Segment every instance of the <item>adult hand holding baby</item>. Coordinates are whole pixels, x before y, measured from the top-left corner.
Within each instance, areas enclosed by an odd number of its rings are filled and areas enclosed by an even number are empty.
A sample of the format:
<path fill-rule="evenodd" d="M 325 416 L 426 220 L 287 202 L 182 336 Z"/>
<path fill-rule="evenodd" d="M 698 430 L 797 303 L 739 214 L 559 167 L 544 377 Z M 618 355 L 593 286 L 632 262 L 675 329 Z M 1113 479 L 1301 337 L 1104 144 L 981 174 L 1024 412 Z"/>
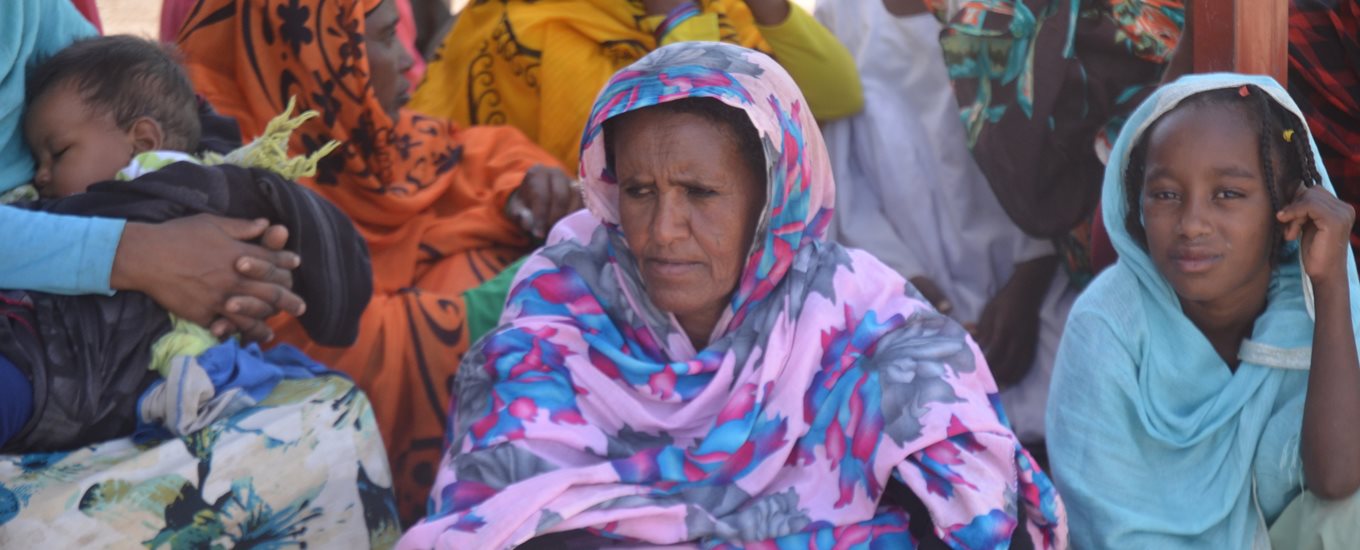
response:
<path fill-rule="evenodd" d="M 119 242 L 109 284 L 116 289 L 143 292 L 172 314 L 209 328 L 220 338 L 238 332 L 248 341 L 267 341 L 273 338 L 273 332 L 264 321 L 281 310 L 300 316 L 306 309 L 301 298 L 291 291 L 293 270 L 301 264 L 297 254 L 282 250 L 288 239 L 287 229 L 281 226 L 269 226 L 266 220 L 239 220 L 203 214 L 156 224 L 128 223 Z M 264 246 L 248 244 L 258 238 Z"/>

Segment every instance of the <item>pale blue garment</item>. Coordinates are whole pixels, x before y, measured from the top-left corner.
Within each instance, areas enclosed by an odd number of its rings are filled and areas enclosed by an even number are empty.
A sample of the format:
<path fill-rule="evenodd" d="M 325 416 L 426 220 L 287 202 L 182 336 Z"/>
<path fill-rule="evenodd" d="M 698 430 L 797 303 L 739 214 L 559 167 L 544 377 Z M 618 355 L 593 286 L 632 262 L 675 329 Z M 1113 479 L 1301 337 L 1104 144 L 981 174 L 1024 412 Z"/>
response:
<path fill-rule="evenodd" d="M 109 292 L 109 276 L 125 222 L 118 220 L 59 216 L 22 210 L 0 205 L 0 288 L 21 289 L 70 294 Z M 33 174 L 33 159 L 21 133 L 27 72 L 38 62 L 79 38 L 96 35 L 96 31 L 67 0 L 3 0 L 0 4 L 0 194 L 28 182 Z"/>
<path fill-rule="evenodd" d="M 1047 415 L 1050 458 L 1056 483 L 1067 504 L 1072 540 L 1077 548 L 1141 549 L 1146 548 L 1249 548 L 1265 536 L 1261 525 L 1269 525 L 1304 488 L 1299 443 L 1313 328 L 1305 300 L 1297 246 L 1273 273 L 1267 306 L 1240 354 L 1243 361 L 1233 375 L 1202 333 L 1183 313 L 1173 289 L 1124 227 L 1126 205 L 1123 176 L 1132 146 L 1150 124 L 1193 93 L 1255 84 L 1302 119 L 1287 92 L 1270 78 L 1227 74 L 1186 76 L 1163 87 L 1134 112 L 1112 150 L 1102 192 L 1103 219 L 1120 259 L 1089 286 L 1073 307 L 1059 351 Z M 1348 258 L 1353 319 L 1360 320 L 1354 258 Z M 1319 158 L 1315 163 L 1329 192 L 1332 188 Z"/>

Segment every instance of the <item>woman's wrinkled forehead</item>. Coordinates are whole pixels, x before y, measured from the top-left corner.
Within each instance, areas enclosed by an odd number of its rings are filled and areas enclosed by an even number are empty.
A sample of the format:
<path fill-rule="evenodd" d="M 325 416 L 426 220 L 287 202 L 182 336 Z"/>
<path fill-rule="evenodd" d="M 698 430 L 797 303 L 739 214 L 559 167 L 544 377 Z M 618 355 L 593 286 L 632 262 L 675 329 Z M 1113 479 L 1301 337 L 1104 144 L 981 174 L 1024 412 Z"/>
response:
<path fill-rule="evenodd" d="M 586 191 L 587 207 L 605 222 L 617 223 L 617 189 L 608 172 L 603 135 L 604 122 L 627 112 L 683 99 L 710 98 L 746 113 L 765 145 L 765 161 L 770 189 L 770 210 L 805 223 L 824 213 L 827 218 L 834 202 L 834 185 L 821 135 L 799 89 L 787 72 L 768 56 L 752 50 L 717 42 L 693 42 L 664 46 L 614 75 L 598 96 L 583 135 L 580 175 Z"/>

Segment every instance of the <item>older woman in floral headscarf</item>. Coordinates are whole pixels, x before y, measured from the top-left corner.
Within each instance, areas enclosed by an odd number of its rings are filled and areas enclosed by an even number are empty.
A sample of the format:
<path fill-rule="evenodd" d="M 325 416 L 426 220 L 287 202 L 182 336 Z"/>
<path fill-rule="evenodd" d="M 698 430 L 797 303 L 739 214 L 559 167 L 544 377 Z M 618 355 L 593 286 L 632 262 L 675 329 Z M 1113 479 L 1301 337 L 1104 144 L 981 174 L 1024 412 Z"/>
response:
<path fill-rule="evenodd" d="M 716 42 L 665 46 L 615 75 L 596 101 L 584 139 L 581 170 L 589 213 L 578 213 L 555 228 L 554 243 L 531 256 L 518 275 L 500 326 L 471 349 L 456 379 L 450 448 L 429 503 L 430 516 L 405 534 L 401 547 L 508 548 L 550 533 L 554 544 L 599 547 L 610 539 L 651 544 L 698 543 L 712 547 L 910 547 L 921 522 L 926 534 L 958 547 L 991 548 L 1021 535 L 1044 549 L 1066 544 L 1064 511 L 1048 479 L 1033 463 L 995 407 L 996 388 L 983 357 L 961 326 L 933 310 L 900 276 L 870 255 L 823 240 L 836 195 L 824 145 L 808 107 L 787 73 L 762 53 Z M 915 495 L 926 509 L 916 518 L 884 497 L 896 490 Z"/>
<path fill-rule="evenodd" d="M 311 356 L 351 375 L 372 399 L 391 459 L 402 513 L 408 519 L 419 515 L 442 447 L 448 384 L 468 343 L 462 293 L 492 276 L 530 249 L 532 231 L 541 234 L 579 201 L 566 175 L 556 168 L 553 160 L 514 129 L 489 127 L 461 130 L 448 121 L 424 117 L 402 109 L 410 85 L 400 75 L 412 62 L 396 38 L 397 12 L 391 0 L 203 0 L 190 15 L 178 37 L 195 87 L 220 111 L 237 119 L 245 136 L 255 136 L 295 96 L 300 107 L 322 114 L 295 131 L 290 153 L 308 153 L 335 139 L 345 146 L 322 162 L 318 176 L 300 181 L 333 202 L 351 217 L 371 248 L 375 290 L 354 345 L 344 349 L 321 346 L 308 338 L 293 318 L 277 320 L 278 338 L 302 348 Z"/>

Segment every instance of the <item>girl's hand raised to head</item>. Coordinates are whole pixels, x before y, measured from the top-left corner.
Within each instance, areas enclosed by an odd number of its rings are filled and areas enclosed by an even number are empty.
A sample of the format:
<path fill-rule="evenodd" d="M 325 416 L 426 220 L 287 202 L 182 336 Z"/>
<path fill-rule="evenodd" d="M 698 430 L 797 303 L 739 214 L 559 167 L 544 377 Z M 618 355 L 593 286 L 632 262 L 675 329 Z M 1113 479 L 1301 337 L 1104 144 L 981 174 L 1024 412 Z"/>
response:
<path fill-rule="evenodd" d="M 1345 260 L 1355 216 L 1354 209 L 1320 186 L 1314 186 L 1303 189 L 1296 194 L 1294 201 L 1277 213 L 1277 220 L 1284 225 L 1284 238 L 1288 240 L 1302 239 L 1300 244 L 1305 273 L 1318 284 L 1336 281 L 1344 281 L 1347 275 Z"/>

